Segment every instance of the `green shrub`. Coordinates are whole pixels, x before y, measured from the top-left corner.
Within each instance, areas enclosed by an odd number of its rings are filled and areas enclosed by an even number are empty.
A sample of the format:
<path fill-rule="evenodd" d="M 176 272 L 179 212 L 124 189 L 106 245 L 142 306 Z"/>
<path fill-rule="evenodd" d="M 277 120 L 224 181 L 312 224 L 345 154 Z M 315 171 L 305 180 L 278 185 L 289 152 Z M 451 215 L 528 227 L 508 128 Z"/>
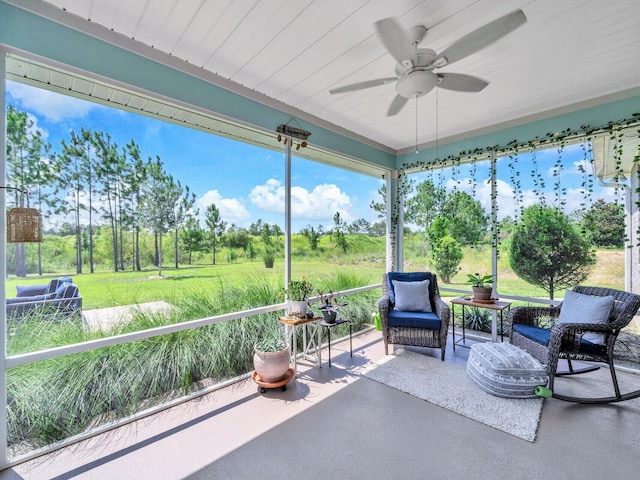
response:
<path fill-rule="evenodd" d="M 491 332 L 492 318 L 492 312 L 488 309 L 473 307 L 469 307 L 465 309 L 465 315 L 464 319 L 466 328 L 482 332 Z"/>
<path fill-rule="evenodd" d="M 265 267 L 266 268 L 273 268 L 274 264 L 275 256 L 273 253 L 269 252 L 263 254 L 263 259 Z"/>
<path fill-rule="evenodd" d="M 448 235 L 441 238 L 432 245 L 431 254 L 431 259 L 436 271 L 442 279 L 443 283 L 451 283 L 451 279 L 459 270 L 459 266 L 463 257 L 461 246 L 459 242 Z"/>

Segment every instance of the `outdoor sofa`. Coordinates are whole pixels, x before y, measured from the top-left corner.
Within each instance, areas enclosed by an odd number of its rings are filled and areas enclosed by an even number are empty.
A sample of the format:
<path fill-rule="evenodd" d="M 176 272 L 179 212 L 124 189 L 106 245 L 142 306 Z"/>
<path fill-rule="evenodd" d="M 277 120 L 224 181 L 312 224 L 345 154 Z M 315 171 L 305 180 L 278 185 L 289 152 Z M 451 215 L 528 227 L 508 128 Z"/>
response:
<path fill-rule="evenodd" d="M 16 297 L 6 299 L 6 312 L 7 318 L 14 319 L 21 319 L 29 315 L 34 315 L 38 314 L 49 315 L 59 313 L 69 316 L 80 313 L 82 306 L 82 299 L 78 287 L 72 283 L 71 277 L 63 277 L 61 278 L 53 279 L 47 284 L 42 285 L 16 286 Z"/>

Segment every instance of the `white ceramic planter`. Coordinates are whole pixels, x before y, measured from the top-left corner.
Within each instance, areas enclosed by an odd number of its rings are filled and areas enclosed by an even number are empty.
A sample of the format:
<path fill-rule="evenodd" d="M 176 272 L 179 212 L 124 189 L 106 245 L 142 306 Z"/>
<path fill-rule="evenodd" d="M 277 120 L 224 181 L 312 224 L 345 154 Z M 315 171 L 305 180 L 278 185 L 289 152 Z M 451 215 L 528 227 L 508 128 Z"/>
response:
<path fill-rule="evenodd" d="M 301 301 L 297 301 L 289 300 L 289 307 L 288 314 L 295 314 L 301 316 L 305 315 L 307 311 L 308 307 L 308 300 Z"/>

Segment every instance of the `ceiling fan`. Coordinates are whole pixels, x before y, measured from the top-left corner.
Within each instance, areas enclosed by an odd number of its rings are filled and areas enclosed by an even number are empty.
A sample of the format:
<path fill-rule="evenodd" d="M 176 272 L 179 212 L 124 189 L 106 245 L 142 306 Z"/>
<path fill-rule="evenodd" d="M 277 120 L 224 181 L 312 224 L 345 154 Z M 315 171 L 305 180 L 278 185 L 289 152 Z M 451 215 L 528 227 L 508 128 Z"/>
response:
<path fill-rule="evenodd" d="M 446 89 L 465 92 L 479 92 L 487 86 L 489 82 L 473 76 L 455 73 L 435 72 L 435 70 L 447 66 L 484 48 L 516 29 L 527 21 L 523 10 L 517 10 L 487 24 L 464 36 L 438 54 L 430 48 L 417 48 L 427 32 L 427 28 L 421 25 L 416 26 L 406 31 L 392 18 L 383 19 L 375 23 L 376 30 L 386 48 L 396 61 L 395 72 L 397 76 L 369 80 L 332 89 L 328 92 L 335 94 L 359 90 L 395 82 L 397 94 L 388 109 L 387 116 L 397 115 L 410 98 L 417 98 L 426 94 L 436 86 Z"/>

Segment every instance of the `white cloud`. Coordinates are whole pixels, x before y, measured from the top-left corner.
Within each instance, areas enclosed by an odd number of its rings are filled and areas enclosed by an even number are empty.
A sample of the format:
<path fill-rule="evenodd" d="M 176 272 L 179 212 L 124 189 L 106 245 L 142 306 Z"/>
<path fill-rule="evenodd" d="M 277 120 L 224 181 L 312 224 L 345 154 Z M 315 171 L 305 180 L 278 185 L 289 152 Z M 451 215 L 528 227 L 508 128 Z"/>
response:
<path fill-rule="evenodd" d="M 236 198 L 223 198 L 218 190 L 209 190 L 203 195 L 196 199 L 195 208 L 199 208 L 200 212 L 199 216 L 201 225 L 204 227 L 205 213 L 206 208 L 211 204 L 215 204 L 219 210 L 221 218 L 229 224 L 243 225 L 250 217 L 250 213 L 246 208 L 242 199 Z"/>
<path fill-rule="evenodd" d="M 594 167 L 592 162 L 587 159 L 582 159 L 572 163 L 572 167 L 566 172 L 582 176 L 586 174 L 591 175 L 593 174 Z"/>
<path fill-rule="evenodd" d="M 291 209 L 293 217 L 317 221 L 332 221 L 334 214 L 338 211 L 344 221 L 349 222 L 354 220 L 353 215 L 349 213 L 352 209 L 350 197 L 334 184 L 321 184 L 316 186 L 310 191 L 302 187 L 292 186 L 291 191 Z M 270 179 L 264 184 L 255 186 L 249 196 L 251 202 L 260 209 L 270 212 L 284 214 L 284 203 L 285 189 L 278 180 Z"/>
<path fill-rule="evenodd" d="M 29 129 L 28 130 L 28 134 L 32 136 L 36 136 L 37 132 L 39 132 L 43 143 L 46 143 L 49 135 L 48 131 L 38 125 L 38 118 L 31 114 L 32 113 L 27 113 L 27 117 L 30 123 Z"/>
<path fill-rule="evenodd" d="M 7 92 L 16 100 L 18 100 L 23 108 L 42 116 L 51 121 L 57 122 L 74 118 L 83 118 L 98 105 L 71 97 L 59 94 L 46 90 L 33 87 L 23 84 L 9 81 L 7 84 Z"/>

